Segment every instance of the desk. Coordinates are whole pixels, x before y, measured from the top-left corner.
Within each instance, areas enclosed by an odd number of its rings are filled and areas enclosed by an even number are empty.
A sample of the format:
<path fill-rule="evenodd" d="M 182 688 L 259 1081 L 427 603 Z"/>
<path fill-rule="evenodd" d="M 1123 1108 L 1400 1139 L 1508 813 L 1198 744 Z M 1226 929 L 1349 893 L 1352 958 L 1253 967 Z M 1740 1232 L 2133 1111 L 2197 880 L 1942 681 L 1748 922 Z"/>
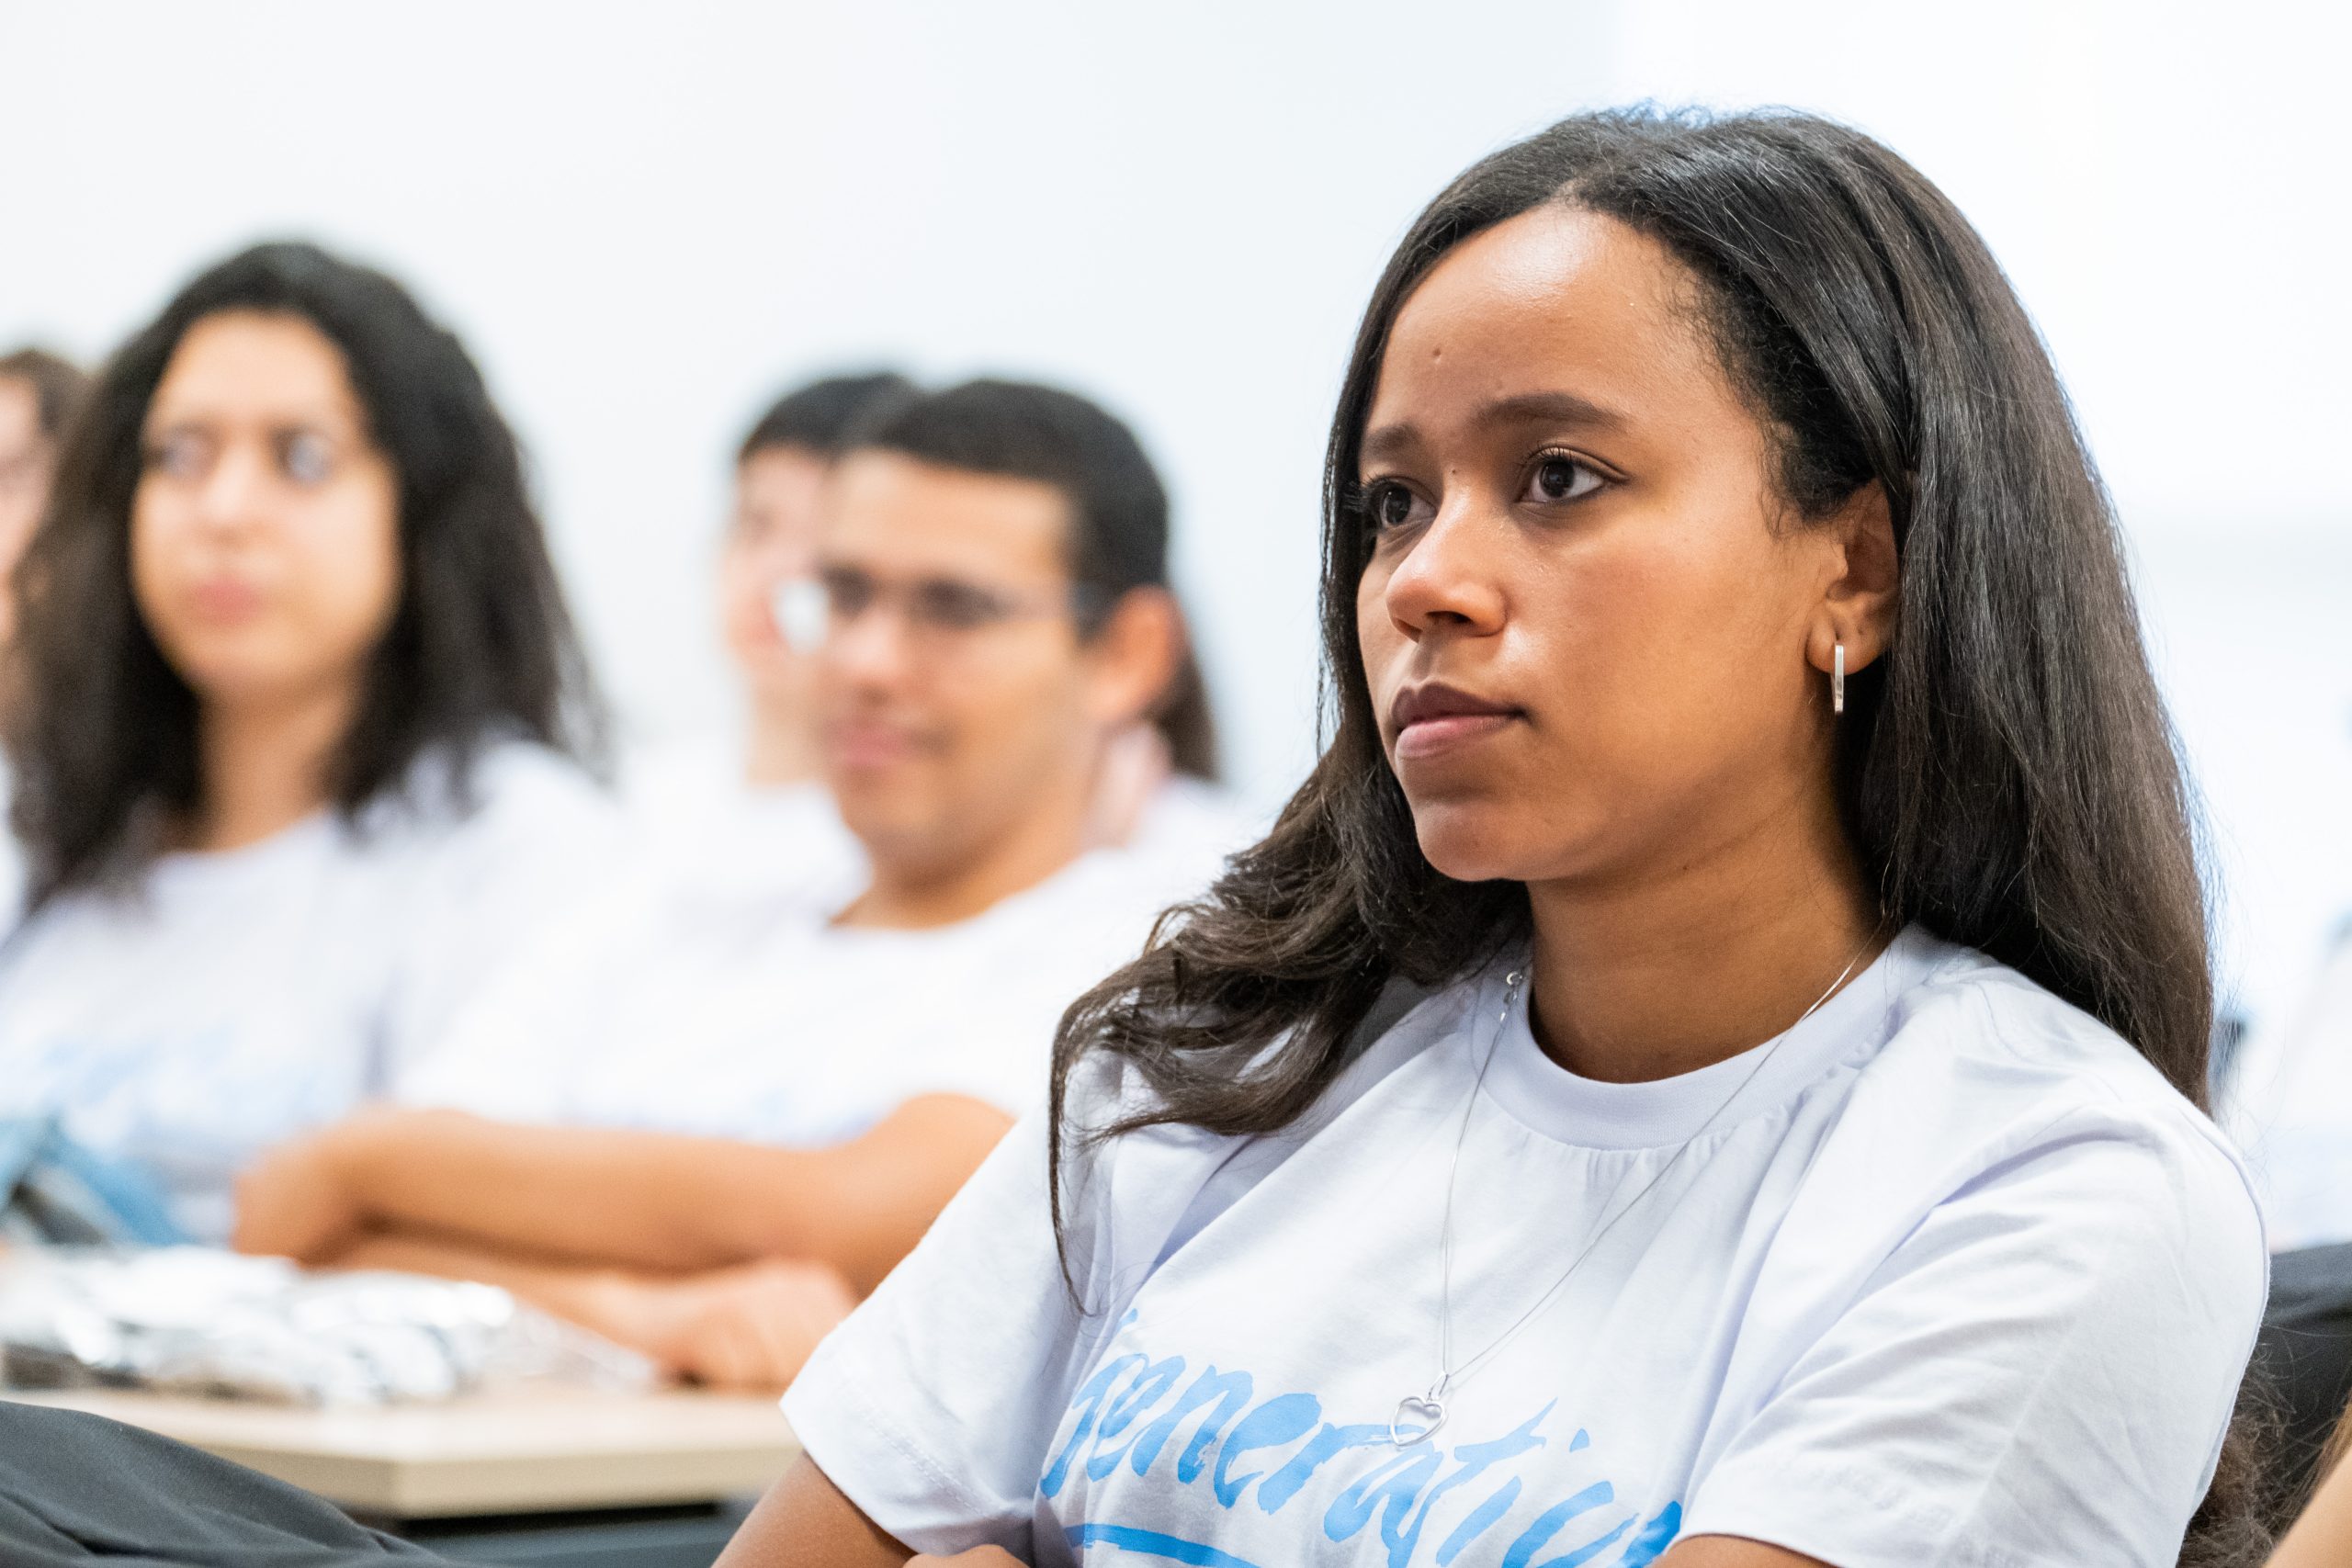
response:
<path fill-rule="evenodd" d="M 8 1392 L 11 1400 L 84 1411 L 150 1429 L 309 1490 L 364 1517 L 401 1523 L 468 1516 L 544 1514 L 696 1503 L 764 1490 L 798 1452 L 774 1398 L 677 1391 L 628 1394 L 556 1391 L 471 1398 L 428 1405 L 315 1410 L 107 1391 Z"/>

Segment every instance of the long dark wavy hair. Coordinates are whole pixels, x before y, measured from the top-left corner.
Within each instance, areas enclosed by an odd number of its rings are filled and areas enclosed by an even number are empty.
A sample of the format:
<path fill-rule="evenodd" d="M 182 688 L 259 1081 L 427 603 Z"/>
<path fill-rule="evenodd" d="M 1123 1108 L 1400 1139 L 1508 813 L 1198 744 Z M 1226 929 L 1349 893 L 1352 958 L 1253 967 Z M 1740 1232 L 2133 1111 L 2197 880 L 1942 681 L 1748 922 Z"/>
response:
<path fill-rule="evenodd" d="M 240 310 L 295 316 L 316 327 L 338 350 L 371 435 L 397 473 L 401 591 L 391 622 L 369 660 L 357 714 L 331 761 L 329 795 L 347 817 L 401 788 L 427 752 L 445 762 L 461 801 L 473 761 L 497 740 L 527 738 L 581 757 L 600 744 L 603 716 L 527 491 L 520 449 L 464 347 L 390 277 L 301 243 L 254 246 L 202 272 L 113 356 L 97 377 L 62 447 L 51 500 L 15 578 L 19 631 L 9 653 L 6 741 L 16 777 L 12 821 L 28 853 L 32 908 L 67 890 L 136 873 L 159 847 L 157 824 L 199 807 L 198 698 L 164 656 L 136 607 L 130 566 L 130 515 L 142 468 L 142 431 L 156 388 L 186 333 L 206 318 Z"/>
<path fill-rule="evenodd" d="M 1204 898 L 1170 912 L 1142 956 L 1072 1005 L 1056 1040 L 1051 1110 L 1057 1230 L 1069 1082 L 1082 1062 L 1106 1056 L 1129 1066 L 1149 1091 L 1141 1106 L 1088 1140 L 1176 1122 L 1232 1135 L 1272 1133 L 1307 1111 L 1351 1059 L 1368 1012 L 1393 980 L 1430 987 L 1462 977 L 1529 929 L 1523 886 L 1450 880 L 1419 852 L 1408 806 L 1384 754 L 1356 640 L 1355 595 L 1372 545 L 1351 503 L 1361 439 L 1391 326 L 1406 299 L 1455 245 L 1507 220 L 1554 202 L 1611 217 L 1660 243 L 1692 273 L 1724 367 L 1767 427 L 1781 497 L 1799 519 L 1823 519 L 1866 483 L 1883 487 L 1900 554 L 1900 623 L 1888 655 L 1849 681 L 1830 788 L 1887 928 L 1911 924 L 2001 960 L 2115 1030 L 2193 1102 L 2204 1104 L 2211 1005 L 2206 911 L 2188 787 L 2144 651 L 2111 509 L 2041 342 L 1993 257 L 1960 211 L 1904 160 L 1860 132 L 1797 113 L 1713 117 L 1638 109 L 1578 116 L 1481 160 L 1442 192 L 1411 226 L 1374 289 L 1347 369 L 1327 447 L 1321 606 L 1326 687 L 1338 718 L 1319 762 L 1262 842 L 1235 860 Z M 2251 1562 L 2261 1551 L 2244 1445 L 2233 1445 L 2191 1538 L 2192 1562 Z"/>

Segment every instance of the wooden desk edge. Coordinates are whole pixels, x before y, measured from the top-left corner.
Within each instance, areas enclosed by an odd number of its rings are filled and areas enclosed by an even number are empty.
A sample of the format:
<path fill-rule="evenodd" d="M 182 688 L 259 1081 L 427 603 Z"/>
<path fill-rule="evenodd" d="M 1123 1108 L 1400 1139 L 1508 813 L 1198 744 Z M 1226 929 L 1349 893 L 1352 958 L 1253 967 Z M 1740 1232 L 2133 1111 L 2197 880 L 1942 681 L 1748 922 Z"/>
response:
<path fill-rule="evenodd" d="M 529 1513 L 710 1501 L 763 1490 L 782 1473 L 799 1451 L 778 1414 L 774 1441 L 723 1440 L 702 1445 L 679 1443 L 636 1452 L 608 1448 L 571 1452 L 460 1453 L 440 1457 L 325 1446 L 311 1448 L 240 1437 L 227 1429 L 242 1416 L 281 1419 L 298 1413 L 106 1391 L 10 1392 L 0 1397 L 91 1414 L 141 1427 L 313 1493 L 348 1509 L 396 1518 L 417 1519 L 494 1513 Z M 657 1404 L 673 1420 L 681 1406 L 673 1395 Z M 334 1418 L 347 1425 L 353 1413 L 338 1412 Z"/>

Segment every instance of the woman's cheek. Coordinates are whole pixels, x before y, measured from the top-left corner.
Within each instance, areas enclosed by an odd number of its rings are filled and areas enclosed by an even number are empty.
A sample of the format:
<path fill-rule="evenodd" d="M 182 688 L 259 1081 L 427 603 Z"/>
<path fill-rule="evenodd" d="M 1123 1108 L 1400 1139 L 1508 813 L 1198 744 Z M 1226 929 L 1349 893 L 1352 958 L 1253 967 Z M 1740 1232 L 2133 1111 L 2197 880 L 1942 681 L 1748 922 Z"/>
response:
<path fill-rule="evenodd" d="M 398 610 L 402 586 L 397 528 L 385 503 L 368 491 L 345 500 L 335 525 L 296 530 L 294 536 L 313 541 L 315 547 L 302 551 L 295 564 L 295 591 L 314 643 L 305 662 L 343 665 L 366 659 L 385 634 Z"/>

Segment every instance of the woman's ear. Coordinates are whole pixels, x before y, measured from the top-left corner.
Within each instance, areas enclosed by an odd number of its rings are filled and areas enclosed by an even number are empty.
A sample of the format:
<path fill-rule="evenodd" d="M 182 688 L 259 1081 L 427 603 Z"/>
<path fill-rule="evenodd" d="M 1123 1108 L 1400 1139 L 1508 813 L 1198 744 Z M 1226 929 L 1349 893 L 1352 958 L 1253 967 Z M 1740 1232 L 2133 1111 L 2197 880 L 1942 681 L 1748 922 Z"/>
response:
<path fill-rule="evenodd" d="M 1161 587 L 1139 587 L 1123 593 L 1086 647 L 1092 671 L 1091 714 L 1098 722 L 1115 728 L 1146 719 L 1165 695 L 1180 667 L 1186 636 L 1173 595 Z"/>
<path fill-rule="evenodd" d="M 1894 636 L 1900 611 L 1900 569 L 1889 502 L 1883 486 L 1874 480 L 1858 489 L 1828 522 L 1817 525 L 1833 544 L 1820 602 L 1808 639 L 1807 660 L 1825 673 L 1832 671 L 1838 644 L 1844 644 L 1844 669 L 1849 672 L 1867 667 L 1885 652 Z"/>

